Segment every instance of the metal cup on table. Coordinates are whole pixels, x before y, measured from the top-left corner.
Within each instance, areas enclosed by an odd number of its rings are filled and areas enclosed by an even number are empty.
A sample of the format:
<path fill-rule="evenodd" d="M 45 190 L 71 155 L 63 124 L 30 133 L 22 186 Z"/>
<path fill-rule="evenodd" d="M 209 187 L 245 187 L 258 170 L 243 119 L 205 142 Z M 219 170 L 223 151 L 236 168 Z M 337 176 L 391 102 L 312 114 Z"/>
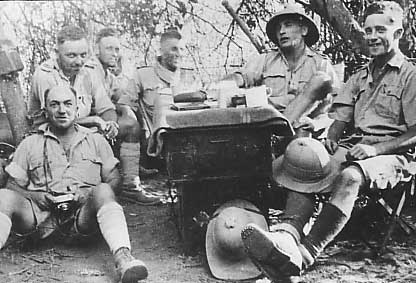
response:
<path fill-rule="evenodd" d="M 221 108 L 226 108 L 231 105 L 231 97 L 237 94 L 238 94 L 239 90 L 235 81 L 231 80 L 226 80 L 218 82 L 217 86 L 219 90 L 218 97 L 218 107 Z"/>

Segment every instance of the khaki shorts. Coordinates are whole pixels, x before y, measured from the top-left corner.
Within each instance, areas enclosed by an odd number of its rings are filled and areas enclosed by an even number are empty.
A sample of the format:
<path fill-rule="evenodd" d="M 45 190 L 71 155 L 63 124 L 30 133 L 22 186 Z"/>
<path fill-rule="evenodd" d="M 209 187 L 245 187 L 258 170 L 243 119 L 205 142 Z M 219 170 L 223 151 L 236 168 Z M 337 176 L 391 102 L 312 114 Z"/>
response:
<path fill-rule="evenodd" d="M 82 205 L 80 204 L 75 207 L 67 213 L 63 214 L 53 210 L 42 210 L 31 198 L 27 198 L 30 202 L 35 221 L 35 229 L 32 231 L 25 234 L 15 234 L 21 237 L 31 237 L 41 239 L 43 239 L 55 232 L 59 232 L 66 236 L 75 238 L 90 237 L 97 234 L 98 229 L 87 234 L 84 234 L 79 231 L 77 224 L 77 222 Z"/>
<path fill-rule="evenodd" d="M 346 161 L 345 155 L 349 150 L 340 146 L 333 156 L 340 165 L 339 171 L 346 168 L 347 166 L 354 165 L 360 168 L 365 178 L 366 186 L 371 189 L 390 189 L 395 187 L 400 182 L 408 182 L 411 178 L 409 158 L 405 155 L 381 155 L 366 159 L 357 161 Z"/>
<path fill-rule="evenodd" d="M 367 184 L 370 189 L 391 189 L 395 187 L 399 182 L 409 182 L 412 176 L 409 171 L 409 162 L 405 155 L 382 155 L 374 157 L 363 160 L 351 162 L 360 167 L 364 175 Z"/>

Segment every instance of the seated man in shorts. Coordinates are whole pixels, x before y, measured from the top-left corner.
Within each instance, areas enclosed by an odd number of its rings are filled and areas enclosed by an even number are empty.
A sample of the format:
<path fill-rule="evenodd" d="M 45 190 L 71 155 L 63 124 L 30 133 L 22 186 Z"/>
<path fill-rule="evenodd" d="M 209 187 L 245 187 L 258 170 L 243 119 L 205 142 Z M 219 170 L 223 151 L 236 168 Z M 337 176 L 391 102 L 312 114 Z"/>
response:
<path fill-rule="evenodd" d="M 288 277 L 298 277 L 301 270 L 311 266 L 323 250 L 343 228 L 351 216 L 355 201 L 361 188 L 378 189 L 392 189 L 400 182 L 409 180 L 411 173 L 411 164 L 416 143 L 416 91 L 416 67 L 399 51 L 399 40 L 403 33 L 403 11 L 398 3 L 391 1 L 381 1 L 370 4 L 364 14 L 364 31 L 370 54 L 373 58 L 370 63 L 351 77 L 343 90 L 334 101 L 335 121 L 329 129 L 326 147 L 333 159 L 339 166 L 335 168 L 336 178 L 328 185 L 302 191 L 300 186 L 287 186 L 290 190 L 286 205 L 285 218 L 276 232 L 267 232 L 256 226 L 250 225 L 243 231 L 242 236 L 250 257 L 255 261 L 272 280 L 276 281 Z M 308 197 L 308 193 L 316 193 L 324 191 L 330 192 L 331 196 L 314 223 L 308 235 L 303 235 L 303 228 L 313 214 L 313 201 Z M 309 174 L 302 172 L 302 166 L 282 166 L 281 170 L 289 169 L 293 172 L 304 175 L 309 183 L 324 177 L 317 169 Z M 344 132 L 349 125 L 353 126 L 352 132 L 345 136 Z M 330 158 L 318 158 L 321 163 Z M 285 156 L 290 155 L 287 150 Z M 304 156 L 302 160 L 306 164 Z"/>
<path fill-rule="evenodd" d="M 148 273 L 145 264 L 132 256 L 128 229 L 122 207 L 115 201 L 115 193 L 120 187 L 120 175 L 116 166 L 119 162 L 114 156 L 110 146 L 102 135 L 94 132 L 75 123 L 77 108 L 76 91 L 70 87 L 62 85 L 53 87 L 45 92 L 45 111 L 47 122 L 39 127 L 37 132 L 25 138 L 17 148 L 12 161 L 5 169 L 11 175 L 5 189 L 0 189 L 0 248 L 2 248 L 7 240 L 11 231 L 24 236 L 31 236 L 43 239 L 58 230 L 68 237 L 78 235 L 88 236 L 100 231 L 113 254 L 121 282 L 136 282 L 147 277 Z"/>

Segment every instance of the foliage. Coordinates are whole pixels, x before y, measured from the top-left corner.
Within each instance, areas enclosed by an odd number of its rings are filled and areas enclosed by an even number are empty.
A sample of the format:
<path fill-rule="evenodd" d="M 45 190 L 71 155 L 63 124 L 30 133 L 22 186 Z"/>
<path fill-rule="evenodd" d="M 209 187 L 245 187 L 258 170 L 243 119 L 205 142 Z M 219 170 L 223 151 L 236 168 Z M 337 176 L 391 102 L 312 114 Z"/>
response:
<path fill-rule="evenodd" d="M 157 37 L 167 27 L 173 26 L 181 29 L 186 38 L 188 55 L 187 67 L 198 73 L 204 82 L 208 82 L 219 78 L 226 73 L 243 65 L 249 54 L 256 51 L 246 37 L 218 1 L 198 0 L 120 0 L 85 1 L 73 0 L 71 1 L 47 1 L 7 2 L 9 10 L 0 8 L 0 14 L 8 25 L 12 25 L 17 36 L 17 41 L 27 69 L 22 73 L 24 89 L 28 92 L 31 76 L 36 66 L 51 56 L 53 52 L 55 34 L 62 26 L 70 23 L 79 25 L 88 31 L 92 53 L 95 33 L 104 26 L 113 26 L 121 32 L 126 55 L 131 64 L 147 65 L 152 63 L 158 51 Z M 293 0 L 230 0 L 231 4 L 253 34 L 268 48 L 275 48 L 270 43 L 265 33 L 265 24 L 285 2 Z M 317 48 L 330 56 L 334 63 L 345 62 L 347 75 L 351 74 L 356 68 L 366 62 L 367 58 L 355 52 L 350 43 L 345 41 L 325 20 L 321 19 L 321 38 Z M 414 0 L 400 0 L 401 4 L 406 7 L 405 38 L 401 43 L 402 50 L 410 57 L 416 57 L 416 5 Z M 372 0 L 341 0 L 359 22 L 364 9 Z M 310 1 L 295 0 L 303 4 L 312 16 L 317 15 L 310 5 Z"/>
<path fill-rule="evenodd" d="M 335 31 L 331 25 L 321 18 L 320 30 L 321 36 L 316 48 L 321 50 L 331 58 L 334 63 L 345 62 L 345 67 L 346 78 L 369 60 L 364 54 L 356 53 L 350 42 L 343 40 L 341 36 Z M 239 14 L 244 20 L 250 29 L 254 32 L 256 30 L 266 38 L 264 24 L 273 14 L 276 8 L 276 1 L 260 0 L 242 0 L 237 10 Z M 396 0 L 404 8 L 406 16 L 404 24 L 405 32 L 400 44 L 402 52 L 411 58 L 416 58 L 416 4 L 414 0 Z M 342 2 L 356 20 L 361 24 L 363 13 L 369 3 L 374 2 L 374 0 L 342 0 Z M 294 0 L 303 5 L 312 16 L 316 15 L 316 11 L 311 8 L 310 1 Z M 289 0 L 282 0 L 278 3 L 283 4 L 287 2 L 294 2 Z"/>

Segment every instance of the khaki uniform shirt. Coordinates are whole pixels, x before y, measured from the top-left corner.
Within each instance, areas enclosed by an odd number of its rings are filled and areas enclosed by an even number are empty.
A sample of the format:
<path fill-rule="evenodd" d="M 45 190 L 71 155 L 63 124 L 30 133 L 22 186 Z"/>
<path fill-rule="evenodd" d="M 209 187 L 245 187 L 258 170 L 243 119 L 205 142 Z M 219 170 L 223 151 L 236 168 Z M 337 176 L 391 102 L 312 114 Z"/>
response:
<path fill-rule="evenodd" d="M 134 81 L 122 72 L 117 76 L 110 72 L 105 70 L 102 64 L 97 57 L 94 56 L 87 61 L 84 66 L 87 71 L 90 72 L 91 76 L 96 77 L 101 83 L 104 87 L 112 102 L 116 104 L 121 96 L 127 95 L 131 97 L 134 95 L 135 90 Z"/>
<path fill-rule="evenodd" d="M 333 118 L 346 122 L 353 122 L 355 128 L 369 134 L 398 136 L 406 132 L 408 128 L 416 124 L 416 69 L 412 63 L 408 62 L 403 54 L 399 53 L 394 56 L 385 66 L 379 82 L 375 81 L 372 75 L 373 67 L 371 63 L 356 73 L 349 79 L 341 93 L 335 98 L 334 103 L 335 112 Z"/>
<path fill-rule="evenodd" d="M 180 69 L 174 72 L 171 71 L 165 68 L 158 62 L 153 66 L 138 68 L 134 75 L 135 88 L 134 95 L 127 95 L 120 97 L 118 103 L 128 105 L 136 112 L 141 110 L 145 121 L 145 128 L 150 131 L 152 130 L 153 120 L 153 115 L 155 100 L 160 93 L 171 94 L 170 86 L 179 84 L 180 78 Z"/>
<path fill-rule="evenodd" d="M 114 82 L 114 78 L 115 76 L 110 72 L 106 71 L 103 67 L 103 66 L 99 60 L 96 56 L 94 56 L 89 59 L 84 65 L 85 70 L 90 73 L 90 76 L 93 77 L 97 78 L 97 79 L 104 88 L 105 89 L 107 94 L 111 95 L 111 90 Z"/>
<path fill-rule="evenodd" d="M 49 59 L 40 65 L 36 70 L 32 79 L 32 87 L 29 96 L 29 113 L 36 121 L 38 113 L 45 107 L 44 94 L 47 89 L 57 85 L 66 85 L 71 86 L 77 91 L 77 104 L 78 108 L 77 117 L 81 118 L 96 114 L 96 115 L 100 115 L 108 110 L 115 109 L 115 107 L 111 101 L 102 82 L 98 76 L 94 76 L 83 67 L 72 83 L 70 81 L 64 74 L 57 63 L 56 59 Z"/>
<path fill-rule="evenodd" d="M 48 122 L 39 126 L 39 132 L 29 136 L 22 141 L 14 154 L 12 162 L 5 169 L 13 179 L 21 186 L 33 191 L 47 191 L 46 182 L 48 182 L 48 186 L 51 191 L 59 193 L 68 193 L 67 187 L 92 187 L 100 184 L 105 176 L 118 164 L 118 160 L 114 156 L 110 146 L 103 136 L 79 125 L 76 125 L 76 135 L 74 142 L 67 155 L 59 141 L 53 133 L 49 131 Z"/>
<path fill-rule="evenodd" d="M 295 70 L 291 71 L 285 58 L 279 51 L 273 51 L 259 55 L 249 60 L 246 66 L 242 70 L 237 72 L 242 75 L 244 82 L 244 87 L 250 87 L 264 85 L 271 88 L 272 93 L 268 100 L 280 111 L 284 110 L 289 103 L 297 96 L 303 93 L 305 85 L 317 71 L 321 71 L 330 75 L 333 81 L 334 89 L 338 89 L 341 83 L 334 70 L 329 59 L 315 52 L 306 47 L 304 54 L 300 60 L 298 65 Z"/>

